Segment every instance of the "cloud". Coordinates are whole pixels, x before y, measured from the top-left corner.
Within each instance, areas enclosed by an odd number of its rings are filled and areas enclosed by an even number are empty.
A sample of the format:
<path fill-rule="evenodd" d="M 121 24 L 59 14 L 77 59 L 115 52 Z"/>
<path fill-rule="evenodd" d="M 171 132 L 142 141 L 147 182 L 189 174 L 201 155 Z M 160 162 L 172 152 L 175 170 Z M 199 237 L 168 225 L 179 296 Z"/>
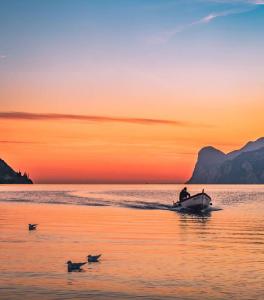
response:
<path fill-rule="evenodd" d="M 149 42 L 153 44 L 160 44 L 165 43 L 167 42 L 177 34 L 187 30 L 193 27 L 198 25 L 210 23 L 210 22 L 219 17 L 224 17 L 232 14 L 236 14 L 251 10 L 252 8 L 246 10 L 236 9 L 225 11 L 215 13 L 211 13 L 198 20 L 192 22 L 184 25 L 181 25 L 177 27 L 167 31 L 164 31 L 154 36 L 149 39 Z"/>
<path fill-rule="evenodd" d="M 37 142 L 25 141 L 8 140 L 0 140 L 0 144 L 37 144 Z"/>
<path fill-rule="evenodd" d="M 181 25 L 166 31 L 161 32 L 149 38 L 148 42 L 152 44 L 160 44 L 168 42 L 172 38 L 177 34 L 187 30 L 193 27 L 198 25 L 207 24 L 220 17 L 226 17 L 232 15 L 245 13 L 256 9 L 256 7 L 260 5 L 264 5 L 264 0 L 227 0 L 204 0 L 207 2 L 216 2 L 220 3 L 237 4 L 235 8 L 227 10 L 217 12 L 213 12 L 205 16 L 200 19 L 194 21 L 187 24 Z"/>
<path fill-rule="evenodd" d="M 260 0 L 256 1 L 251 1 L 252 4 L 259 5 L 264 5 L 264 0 Z"/>
<path fill-rule="evenodd" d="M 126 123 L 144 125 L 168 125 L 182 127 L 190 127 L 194 126 L 203 127 L 209 127 L 209 125 L 197 124 L 190 124 L 192 123 L 177 120 L 161 119 L 143 118 L 121 117 L 102 116 L 88 115 L 63 114 L 53 113 L 40 113 L 18 112 L 0 112 L 0 120 L 26 120 L 37 121 L 60 120 L 79 121 L 83 121 L 95 123 Z"/>
<path fill-rule="evenodd" d="M 194 25 L 205 24 L 210 22 L 219 17 L 225 17 L 231 15 L 244 13 L 252 10 L 252 7 L 246 7 L 248 8 L 232 9 L 220 12 L 215 12 L 211 13 L 206 16 L 195 22 L 191 23 L 192 27 Z"/>
<path fill-rule="evenodd" d="M 5 55 L 0 55 L 0 59 L 2 60 L 3 58 L 3 60 L 7 58 L 7 56 Z"/>
<path fill-rule="evenodd" d="M 264 0 L 203 0 L 203 2 L 212 2 L 219 3 L 236 4 L 245 4 L 258 5 L 262 5 L 264 4 Z"/>
<path fill-rule="evenodd" d="M 241 2 L 250 4 L 255 5 L 264 5 L 264 0 L 245 0 L 243 1 L 239 1 Z"/>

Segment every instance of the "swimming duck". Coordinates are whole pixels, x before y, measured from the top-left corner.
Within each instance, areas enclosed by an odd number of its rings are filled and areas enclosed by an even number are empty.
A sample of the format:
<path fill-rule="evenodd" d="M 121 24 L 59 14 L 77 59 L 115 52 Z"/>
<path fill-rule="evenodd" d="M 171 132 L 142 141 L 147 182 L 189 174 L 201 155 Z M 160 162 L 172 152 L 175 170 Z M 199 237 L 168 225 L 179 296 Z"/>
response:
<path fill-rule="evenodd" d="M 68 267 L 68 272 L 71 272 L 76 270 L 81 271 L 81 267 L 86 264 L 86 262 L 76 263 L 74 263 L 69 260 L 67 263 Z"/>
<path fill-rule="evenodd" d="M 87 256 L 88 260 L 88 262 L 98 262 L 98 260 L 101 256 L 101 254 L 99 255 L 89 255 Z"/>
<path fill-rule="evenodd" d="M 36 230 L 38 224 L 28 224 L 28 229 L 31 230 Z"/>

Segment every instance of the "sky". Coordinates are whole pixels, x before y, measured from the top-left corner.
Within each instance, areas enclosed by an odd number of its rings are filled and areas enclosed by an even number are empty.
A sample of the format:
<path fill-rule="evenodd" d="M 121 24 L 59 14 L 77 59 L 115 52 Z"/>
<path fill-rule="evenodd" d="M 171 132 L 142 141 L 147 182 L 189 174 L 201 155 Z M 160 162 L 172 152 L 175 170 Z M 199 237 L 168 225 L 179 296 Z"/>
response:
<path fill-rule="evenodd" d="M 225 152 L 239 148 L 249 141 L 264 136 L 264 66 L 263 62 L 264 44 L 264 1 L 259 0 L 72 0 L 0 0 L 0 157 L 9 163 L 16 170 L 27 171 L 35 183 L 163 182 L 185 182 L 191 175 L 200 148 L 211 145 Z"/>

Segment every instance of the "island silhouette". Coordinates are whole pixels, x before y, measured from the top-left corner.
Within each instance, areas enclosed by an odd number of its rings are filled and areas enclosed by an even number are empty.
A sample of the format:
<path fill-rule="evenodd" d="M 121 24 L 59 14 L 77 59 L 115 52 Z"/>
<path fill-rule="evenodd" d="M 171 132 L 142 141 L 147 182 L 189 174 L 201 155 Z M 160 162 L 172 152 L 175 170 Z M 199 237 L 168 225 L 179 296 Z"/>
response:
<path fill-rule="evenodd" d="M 30 179 L 28 174 L 27 173 L 23 173 L 23 175 L 20 171 L 18 172 L 14 171 L 4 160 L 0 159 L 0 184 L 33 184 L 33 181 Z"/>

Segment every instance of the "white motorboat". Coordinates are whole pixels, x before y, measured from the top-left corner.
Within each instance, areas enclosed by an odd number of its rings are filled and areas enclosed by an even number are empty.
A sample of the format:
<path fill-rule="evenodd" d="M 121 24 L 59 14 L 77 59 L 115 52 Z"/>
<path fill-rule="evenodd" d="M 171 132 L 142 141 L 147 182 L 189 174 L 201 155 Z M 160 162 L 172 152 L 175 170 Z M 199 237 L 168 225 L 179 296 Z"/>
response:
<path fill-rule="evenodd" d="M 203 192 L 202 192 L 189 197 L 179 202 L 174 203 L 172 209 L 178 210 L 180 208 L 192 210 L 201 211 L 208 208 L 211 204 L 212 205 L 210 196 Z"/>

